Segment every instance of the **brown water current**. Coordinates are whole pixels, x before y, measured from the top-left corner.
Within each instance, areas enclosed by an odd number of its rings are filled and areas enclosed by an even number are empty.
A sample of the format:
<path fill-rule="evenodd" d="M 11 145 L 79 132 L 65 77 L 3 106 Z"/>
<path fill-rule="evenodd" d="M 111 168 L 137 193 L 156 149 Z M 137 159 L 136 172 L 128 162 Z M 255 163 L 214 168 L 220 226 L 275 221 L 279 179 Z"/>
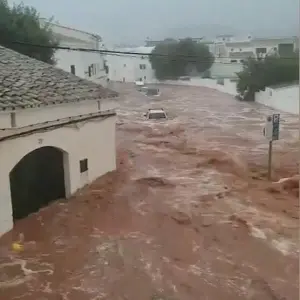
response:
<path fill-rule="evenodd" d="M 238 102 L 230 96 L 210 89 L 191 87 L 161 86 L 161 96 L 149 98 L 139 93 L 131 85 L 119 84 L 113 87 L 121 93 L 117 132 L 118 163 L 116 171 L 106 175 L 80 191 L 70 199 L 55 202 L 48 207 L 18 222 L 13 230 L 0 239 L 0 299 L 37 300 L 96 300 L 100 299 L 119 300 L 193 300 L 245 300 L 297 299 L 299 294 L 298 279 L 298 223 L 299 213 L 297 173 L 297 117 L 281 113 L 281 140 L 274 142 L 273 169 L 273 182 L 290 177 L 287 181 L 273 183 L 266 180 L 268 143 L 261 134 L 265 116 L 274 111 L 254 103 Z M 142 115 L 150 107 L 163 107 L 171 118 L 165 122 L 146 121 Z M 16 239 L 20 232 L 25 236 L 25 251 L 18 254 L 11 252 L 11 242 Z"/>

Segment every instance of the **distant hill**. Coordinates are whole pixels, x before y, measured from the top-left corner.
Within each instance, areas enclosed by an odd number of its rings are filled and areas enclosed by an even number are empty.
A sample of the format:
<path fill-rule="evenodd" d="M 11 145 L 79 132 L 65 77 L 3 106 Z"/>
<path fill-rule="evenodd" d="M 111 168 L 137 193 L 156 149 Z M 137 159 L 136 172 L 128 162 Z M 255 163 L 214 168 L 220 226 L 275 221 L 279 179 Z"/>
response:
<path fill-rule="evenodd" d="M 298 36 L 298 26 L 285 26 L 287 27 L 282 26 L 282 27 L 277 29 L 273 28 L 263 28 L 259 30 L 254 30 L 250 32 L 253 36 L 260 37 L 267 37 L 286 36 Z"/>
<path fill-rule="evenodd" d="M 208 25 L 204 24 L 202 25 L 181 27 L 172 29 L 167 31 L 160 34 L 161 35 L 154 38 L 159 39 L 163 39 L 167 37 L 179 39 L 178 38 L 190 37 L 195 38 L 200 37 L 204 37 L 207 39 L 213 38 L 219 35 L 230 34 L 238 36 L 246 36 L 249 34 L 253 36 L 259 37 L 290 36 L 297 35 L 298 26 L 286 26 L 282 25 L 278 28 L 262 28 L 258 29 L 240 30 L 229 26 L 217 25 Z"/>
<path fill-rule="evenodd" d="M 123 31 L 116 31 L 109 28 L 106 30 L 103 29 L 102 35 L 106 44 L 122 44 L 127 46 L 138 45 L 143 45 L 147 37 L 151 40 L 162 40 L 166 38 L 176 38 L 174 39 L 190 37 L 194 38 L 201 37 L 205 37 L 205 39 L 213 39 L 218 35 L 230 34 L 242 37 L 250 35 L 258 37 L 290 36 L 297 35 L 298 29 L 297 25 L 285 24 L 280 23 L 280 27 L 276 28 L 256 28 L 252 25 L 254 28 L 243 29 L 243 30 L 232 27 L 221 25 L 209 25 L 205 24 L 193 26 L 186 26 L 169 29 L 162 28 L 155 31 L 149 31 L 145 34 L 142 28 L 135 30 L 130 30 L 130 28 L 125 26 Z"/>
<path fill-rule="evenodd" d="M 169 37 L 176 38 L 192 37 L 193 38 L 201 37 L 205 36 L 207 38 L 213 38 L 218 35 L 227 34 L 239 35 L 243 33 L 238 30 L 228 26 L 216 25 L 207 25 L 203 25 L 193 26 L 189 26 L 171 29 L 172 30 L 167 30 L 161 38 Z"/>

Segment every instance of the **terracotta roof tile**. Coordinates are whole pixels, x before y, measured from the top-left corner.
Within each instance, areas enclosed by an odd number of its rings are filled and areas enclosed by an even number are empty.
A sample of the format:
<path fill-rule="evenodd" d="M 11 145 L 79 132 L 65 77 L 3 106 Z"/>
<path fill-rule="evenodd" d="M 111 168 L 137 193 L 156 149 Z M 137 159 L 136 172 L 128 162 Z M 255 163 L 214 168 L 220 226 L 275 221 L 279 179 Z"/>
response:
<path fill-rule="evenodd" d="M 117 97 L 118 93 L 103 87 L 95 83 L 78 77 L 48 64 L 29 57 L 4 47 L 0 46 L 0 110 L 23 108 L 28 108 L 46 105 L 50 105 L 68 102 L 75 102 L 83 100 L 96 100 L 102 98 L 108 98 Z"/>

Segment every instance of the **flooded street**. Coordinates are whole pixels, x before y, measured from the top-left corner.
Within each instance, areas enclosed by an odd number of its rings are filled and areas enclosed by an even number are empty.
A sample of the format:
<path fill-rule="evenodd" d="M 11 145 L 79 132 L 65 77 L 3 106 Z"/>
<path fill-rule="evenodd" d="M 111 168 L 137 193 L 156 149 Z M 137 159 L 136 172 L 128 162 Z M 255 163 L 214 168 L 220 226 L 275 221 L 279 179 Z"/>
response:
<path fill-rule="evenodd" d="M 299 190 L 296 179 L 275 184 L 266 181 L 268 144 L 261 133 L 266 115 L 275 112 L 255 103 L 238 102 L 230 96 L 210 89 L 191 87 L 161 86 L 161 96 L 151 99 L 137 92 L 132 85 L 114 85 L 121 94 L 117 129 L 118 169 L 83 189 L 70 199 L 54 203 L 38 213 L 18 222 L 14 230 L 0 239 L 0 299 L 41 300 L 97 300 L 101 299 L 118 300 L 228 300 L 248 299 L 255 300 L 294 300 L 299 296 L 298 281 L 298 236 Z M 273 145 L 273 182 L 296 175 L 298 158 L 297 149 L 298 130 L 297 117 L 282 113 L 280 139 Z M 143 113 L 150 107 L 165 109 L 171 119 L 165 122 L 151 122 L 143 119 Z M 25 233 L 25 251 L 20 253 L 12 253 L 10 244 L 17 238 L 19 233 Z"/>

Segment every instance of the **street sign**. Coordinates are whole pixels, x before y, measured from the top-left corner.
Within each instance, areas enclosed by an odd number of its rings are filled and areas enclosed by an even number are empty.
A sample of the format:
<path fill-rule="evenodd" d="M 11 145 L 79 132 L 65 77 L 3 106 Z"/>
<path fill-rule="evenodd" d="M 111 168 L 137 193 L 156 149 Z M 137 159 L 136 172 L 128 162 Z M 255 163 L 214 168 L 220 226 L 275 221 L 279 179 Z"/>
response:
<path fill-rule="evenodd" d="M 273 114 L 272 119 L 273 127 L 272 125 L 273 129 L 272 136 L 272 140 L 278 140 L 279 138 L 279 130 L 280 118 L 280 114 Z"/>
<path fill-rule="evenodd" d="M 265 136 L 267 140 L 271 141 L 278 140 L 279 138 L 279 130 L 280 118 L 280 114 L 275 114 L 267 116 L 265 125 L 264 130 L 264 136 Z"/>
<path fill-rule="evenodd" d="M 273 114 L 268 116 L 267 115 L 266 122 L 264 129 L 264 135 L 269 142 L 268 157 L 268 179 L 271 180 L 271 175 L 272 155 L 272 142 L 279 139 L 279 130 L 280 118 L 280 114 Z"/>

